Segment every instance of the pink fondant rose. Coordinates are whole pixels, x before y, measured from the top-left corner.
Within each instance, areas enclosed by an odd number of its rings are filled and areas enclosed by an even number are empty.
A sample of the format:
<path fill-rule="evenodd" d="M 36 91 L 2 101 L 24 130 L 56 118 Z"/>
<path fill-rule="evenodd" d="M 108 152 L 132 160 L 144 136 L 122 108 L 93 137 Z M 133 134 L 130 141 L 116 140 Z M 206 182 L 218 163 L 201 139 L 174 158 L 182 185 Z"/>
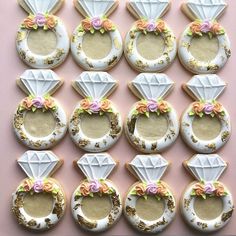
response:
<path fill-rule="evenodd" d="M 207 20 L 202 23 L 200 28 L 201 32 L 206 33 L 210 32 L 211 30 L 211 22 Z"/>
<path fill-rule="evenodd" d="M 97 30 L 101 29 L 102 25 L 102 21 L 100 17 L 95 17 L 91 19 L 91 23 L 94 28 L 95 29 Z"/>
<path fill-rule="evenodd" d="M 204 113 L 208 115 L 212 113 L 214 109 L 214 105 L 213 105 L 209 103 L 207 103 L 206 105 L 205 103 L 204 109 Z"/>
<path fill-rule="evenodd" d="M 43 108 L 44 106 L 44 99 L 41 97 L 37 97 L 32 100 L 33 106 L 35 106 L 37 108 Z"/>
<path fill-rule="evenodd" d="M 43 191 L 43 181 L 42 180 L 38 180 L 34 183 L 33 190 L 34 188 L 34 192 L 39 193 Z"/>
<path fill-rule="evenodd" d="M 150 23 L 149 21 L 146 27 L 147 31 L 150 32 L 154 32 L 156 29 L 156 23 L 154 21 L 150 21 Z"/>
<path fill-rule="evenodd" d="M 211 182 L 207 183 L 206 183 L 204 187 L 204 191 L 205 193 L 210 195 L 214 193 L 215 189 L 214 185 L 212 184 L 214 183 L 209 183 Z"/>
<path fill-rule="evenodd" d="M 42 13 L 38 13 L 35 17 L 34 22 L 35 20 L 35 25 L 36 23 L 39 27 L 43 27 L 46 23 L 46 19 L 45 17 Z"/>
<path fill-rule="evenodd" d="M 156 101 L 154 100 L 149 100 L 147 104 L 148 111 L 152 112 L 156 112 L 158 108 L 158 105 Z"/>
<path fill-rule="evenodd" d="M 100 110 L 100 106 L 99 101 L 96 100 L 94 101 L 90 104 L 90 110 L 95 113 L 98 113 Z"/>
<path fill-rule="evenodd" d="M 90 190 L 92 193 L 96 193 L 100 191 L 100 189 L 101 185 L 99 181 L 95 180 L 94 180 L 90 182 Z"/>
<path fill-rule="evenodd" d="M 146 192 L 148 194 L 153 195 L 157 194 L 158 188 L 157 190 L 157 185 L 154 183 L 150 183 L 147 185 Z"/>

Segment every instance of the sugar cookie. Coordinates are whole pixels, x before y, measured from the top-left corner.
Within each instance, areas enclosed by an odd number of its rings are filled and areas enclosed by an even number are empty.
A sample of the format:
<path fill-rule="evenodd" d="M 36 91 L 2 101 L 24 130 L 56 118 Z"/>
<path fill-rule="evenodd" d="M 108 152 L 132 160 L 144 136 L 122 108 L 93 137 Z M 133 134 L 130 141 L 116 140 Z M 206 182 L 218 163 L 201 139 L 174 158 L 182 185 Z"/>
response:
<path fill-rule="evenodd" d="M 188 224 L 197 230 L 204 232 L 211 232 L 219 230 L 227 224 L 231 217 L 234 209 L 232 196 L 228 189 L 220 182 L 218 180 L 222 173 L 226 169 L 227 165 L 226 162 L 223 161 L 221 157 L 216 154 L 207 155 L 201 154 L 197 154 L 189 160 L 184 163 L 186 167 L 197 180 L 189 185 L 186 189 L 181 200 L 181 210 L 184 218 Z"/>
<path fill-rule="evenodd" d="M 230 42 L 226 32 L 224 28 L 216 21 L 221 15 L 224 11 L 227 6 L 225 0 L 186 0 L 182 5 L 182 10 L 191 20 L 195 20 L 191 24 L 187 26 L 180 39 L 179 42 L 178 54 L 181 62 L 185 68 L 195 74 L 204 74 L 215 73 L 225 65 L 231 55 Z"/>
<path fill-rule="evenodd" d="M 127 33 L 125 41 L 125 55 L 128 62 L 135 70 L 142 72 L 159 72 L 163 71 L 168 68 L 175 58 L 177 53 L 176 38 L 173 32 L 169 27 L 164 21 L 160 19 L 167 11 L 170 5 L 170 0 L 129 0 L 127 6 L 128 10 L 138 19 L 134 24 L 129 32 Z"/>
<path fill-rule="evenodd" d="M 211 153 L 215 152 L 219 149 L 226 144 L 230 137 L 231 131 L 231 124 L 229 115 L 226 109 L 216 100 L 224 90 L 227 84 L 216 75 L 196 75 L 183 87 L 190 96 L 197 100 L 189 106 L 183 114 L 181 120 L 181 134 L 184 140 L 191 148 L 200 153 Z"/>
<path fill-rule="evenodd" d="M 18 161 L 18 163 L 25 173 L 27 174 L 28 178 L 24 179 L 13 194 L 12 210 L 19 224 L 29 229 L 40 231 L 45 231 L 56 225 L 61 219 L 64 214 L 66 206 L 66 198 L 63 190 L 59 183 L 54 179 L 50 177 L 62 163 L 62 161 L 58 159 L 56 155 L 49 151 L 26 151 Z"/>
<path fill-rule="evenodd" d="M 73 86 L 81 96 L 86 97 L 82 100 L 81 100 L 74 110 L 70 119 L 69 128 L 70 135 L 75 144 L 82 149 L 89 152 L 99 152 L 107 150 L 117 142 L 122 132 L 122 119 L 120 113 L 111 101 L 106 98 L 108 96 L 112 93 L 117 86 L 117 82 L 106 72 L 83 72 L 76 81 L 73 82 Z"/>
<path fill-rule="evenodd" d="M 33 149 L 47 149 L 57 144 L 64 136 L 67 130 L 67 117 L 61 105 L 53 98 L 50 95 L 56 91 L 62 83 L 59 77 L 51 70 L 26 70 L 17 82 L 19 86 L 28 96 L 21 101 L 14 115 L 13 126 L 17 138 L 26 146 Z"/>
<path fill-rule="evenodd" d="M 67 56 L 69 52 L 69 36 L 67 32 L 66 28 L 61 20 L 57 17 L 53 15 L 61 6 L 64 0 L 18 0 L 20 5 L 29 15 L 21 24 L 17 34 L 16 45 L 18 53 L 21 59 L 28 65 L 33 68 L 45 69 L 49 69 L 54 68 L 58 66 L 63 63 Z"/>
<path fill-rule="evenodd" d="M 83 20 L 75 30 L 72 37 L 71 44 L 71 48 L 72 54 L 75 60 L 82 68 L 86 70 L 101 71 L 105 71 L 110 69 L 117 64 L 121 57 L 123 52 L 123 45 L 122 38 L 115 24 L 111 20 L 107 18 L 115 9 L 118 6 L 119 2 L 118 0 L 74 0 L 74 4 L 76 8 L 86 19 Z"/>
<path fill-rule="evenodd" d="M 126 217 L 131 224 L 135 228 L 141 232 L 150 233 L 157 233 L 163 230 L 173 221 L 175 214 L 176 210 L 176 206 L 175 199 L 167 184 L 159 179 L 163 178 L 162 177 L 168 166 L 168 162 L 160 155 L 137 155 L 132 162 L 128 166 L 131 172 L 135 174 L 140 180 L 140 182 L 135 183 L 129 190 L 124 202 L 124 213 Z"/>
<path fill-rule="evenodd" d="M 179 123 L 176 111 L 174 109 L 169 103 L 163 100 L 173 86 L 174 82 L 169 79 L 167 75 L 163 74 L 142 73 L 135 78 L 131 83 L 129 87 L 134 94 L 142 100 L 134 104 L 128 115 L 125 126 L 125 131 L 129 141 L 137 150 L 146 153 L 156 153 L 161 152 L 174 143 L 178 136 L 179 132 Z"/>
<path fill-rule="evenodd" d="M 86 154 L 79 160 L 76 163 L 87 179 L 82 181 L 73 194 L 71 200 L 71 208 L 73 216 L 76 222 L 84 229 L 90 231 L 96 232 L 100 232 L 108 229 L 116 223 L 120 217 L 122 212 L 122 204 L 121 197 L 118 190 L 110 180 L 106 180 L 108 176 L 115 167 L 116 163 L 109 154 L 105 153 L 99 153 L 97 154 Z"/>

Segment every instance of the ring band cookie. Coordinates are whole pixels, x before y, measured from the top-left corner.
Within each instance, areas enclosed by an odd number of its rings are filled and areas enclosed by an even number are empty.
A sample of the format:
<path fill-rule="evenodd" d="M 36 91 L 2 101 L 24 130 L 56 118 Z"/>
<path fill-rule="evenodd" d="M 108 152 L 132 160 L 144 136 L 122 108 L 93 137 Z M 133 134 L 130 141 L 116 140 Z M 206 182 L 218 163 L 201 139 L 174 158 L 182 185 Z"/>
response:
<path fill-rule="evenodd" d="M 107 180 L 108 175 L 109 175 L 116 165 L 116 162 L 112 159 L 110 155 L 106 153 L 99 153 L 97 154 L 85 154 L 76 164 L 87 178 L 86 180 L 83 180 L 74 192 L 71 199 L 71 208 L 73 216 L 76 222 L 84 229 L 88 231 L 97 232 L 105 231 L 114 225 L 119 219 L 121 215 L 122 211 L 122 204 L 121 197 L 118 190 L 110 180 Z"/>
<path fill-rule="evenodd" d="M 113 103 L 105 97 L 109 96 L 117 86 L 117 82 L 106 72 L 83 72 L 75 82 L 74 80 L 73 86 L 80 95 L 84 97 L 79 103 L 74 110 L 70 120 L 69 127 L 70 136 L 77 146 L 86 151 L 91 152 L 99 152 L 107 150 L 117 142 L 122 132 L 122 120 L 121 115 Z"/>
<path fill-rule="evenodd" d="M 21 6 L 29 15 L 21 24 L 17 34 L 16 45 L 17 50 L 20 58 L 29 66 L 33 68 L 40 69 L 49 69 L 54 68 L 62 64 L 68 55 L 70 46 L 69 37 L 67 30 L 60 18 L 52 14 L 54 14 L 61 6 L 64 0 L 17 0 Z"/>
<path fill-rule="evenodd" d="M 186 189 L 183 195 L 181 202 L 181 210 L 184 218 L 188 224 L 197 230 L 204 232 L 213 232 L 219 230 L 227 224 L 231 218 L 234 209 L 232 195 L 223 183 L 219 182 L 218 180 L 224 170 L 226 169 L 227 165 L 222 159 L 221 157 L 216 154 L 197 154 L 189 160 L 184 163 L 186 167 L 197 180 L 189 185 Z"/>
<path fill-rule="evenodd" d="M 54 93 L 60 86 L 62 82 L 58 76 L 52 70 L 26 70 L 21 76 L 17 83 L 19 86 L 28 96 L 21 101 L 14 115 L 13 124 L 14 131 L 18 139 L 26 146 L 33 149 L 47 149 L 55 145 L 65 136 L 67 129 L 67 117 L 61 105 L 53 98 L 50 95 Z"/>
<path fill-rule="evenodd" d="M 170 4 L 170 0 L 129 0 L 127 6 L 128 10 L 138 19 L 127 34 L 125 40 L 125 55 L 128 62 L 134 69 L 140 72 L 161 72 L 168 68 L 176 57 L 177 49 L 176 37 L 173 32 L 167 24 L 160 18 L 166 13 L 169 8 Z"/>
<path fill-rule="evenodd" d="M 169 103 L 163 100 L 173 86 L 173 81 L 170 80 L 167 75 L 163 74 L 142 73 L 135 78 L 131 83 L 129 87 L 134 94 L 142 100 L 134 104 L 128 115 L 125 126 L 125 131 L 129 141 L 137 150 L 146 153 L 156 153 L 161 152 L 174 143 L 178 136 L 179 132 L 179 123 L 176 111 L 174 109 Z"/>
<path fill-rule="evenodd" d="M 215 73 L 223 67 L 226 63 L 231 55 L 230 42 L 227 34 L 225 30 L 217 21 L 217 20 L 222 14 L 227 6 L 225 0 L 186 0 L 182 7 L 183 12 L 192 20 L 195 20 L 191 24 L 187 26 L 180 39 L 179 42 L 178 54 L 181 62 L 186 69 L 195 74 L 208 74 Z"/>
<path fill-rule="evenodd" d="M 84 70 L 95 71 L 106 71 L 110 69 L 117 64 L 121 57 L 123 52 L 123 43 L 121 35 L 115 24 L 111 20 L 107 18 L 115 9 L 118 6 L 119 2 L 118 0 L 74 0 L 74 4 L 77 10 L 86 18 L 83 20 L 81 22 L 74 31 L 71 42 L 71 51 L 73 56 L 75 60 Z"/>
<path fill-rule="evenodd" d="M 137 155 L 134 159 L 129 165 L 130 171 L 136 175 L 140 180 L 140 182 L 136 183 L 130 188 L 129 192 L 126 197 L 124 203 L 124 213 L 126 217 L 133 227 L 138 230 L 142 232 L 149 233 L 157 233 L 163 230 L 173 221 L 176 211 L 176 206 L 175 199 L 167 184 L 160 180 L 167 168 L 168 163 L 162 156 L 158 155 Z"/>
<path fill-rule="evenodd" d="M 64 214 L 66 206 L 66 198 L 63 190 L 59 183 L 54 179 L 50 177 L 62 163 L 51 151 L 26 151 L 18 161 L 18 163 L 25 173 L 27 174 L 28 178 L 24 179 L 13 194 L 12 210 L 19 224 L 29 229 L 37 231 L 43 231 L 48 230 L 60 221 Z"/>
<path fill-rule="evenodd" d="M 181 134 L 183 138 L 187 145 L 196 151 L 200 153 L 211 153 L 215 152 L 226 144 L 230 137 L 231 131 L 231 126 L 230 117 L 226 109 L 216 100 L 224 90 L 227 84 L 216 75 L 196 75 L 183 87 L 189 95 L 196 99 L 197 101 L 191 104 L 183 114 L 181 120 Z"/>

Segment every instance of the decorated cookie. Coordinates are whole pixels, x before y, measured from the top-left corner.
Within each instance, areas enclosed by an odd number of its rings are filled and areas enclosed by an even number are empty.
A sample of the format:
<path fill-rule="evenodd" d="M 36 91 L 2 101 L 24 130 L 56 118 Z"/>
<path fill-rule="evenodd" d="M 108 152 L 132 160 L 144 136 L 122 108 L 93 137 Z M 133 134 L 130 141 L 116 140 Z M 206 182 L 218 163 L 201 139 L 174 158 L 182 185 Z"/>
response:
<path fill-rule="evenodd" d="M 222 14 L 227 6 L 225 0 L 186 0 L 182 5 L 182 10 L 193 22 L 187 26 L 181 37 L 179 41 L 179 47 L 178 52 L 180 60 L 184 67 L 188 70 L 195 74 L 204 74 L 215 73 L 225 65 L 231 55 L 230 46 L 230 42 L 227 35 L 225 29 L 216 21 Z"/>
<path fill-rule="evenodd" d="M 124 213 L 129 222 L 138 230 L 142 232 L 149 233 L 157 233 L 163 230 L 173 221 L 175 214 L 176 210 L 176 206 L 175 199 L 171 191 L 166 183 L 160 180 L 162 177 L 168 166 L 168 162 L 160 155 L 137 155 L 128 167 L 132 173 L 133 173 L 141 180 L 136 183 L 130 188 L 128 193 L 125 199 L 124 206 Z"/>
<path fill-rule="evenodd" d="M 233 200 L 231 194 L 224 184 L 218 181 L 219 178 L 224 170 L 226 169 L 227 165 L 217 154 L 206 155 L 202 154 L 197 154 L 189 160 L 184 163 L 186 167 L 197 180 L 189 185 L 186 189 L 181 200 L 181 208 L 183 216 L 187 223 L 191 226 L 197 230 L 204 232 L 211 232 L 219 230 L 227 224 L 231 217 L 234 209 Z"/>
<path fill-rule="evenodd" d="M 231 131 L 231 124 L 229 115 L 225 108 L 216 100 L 224 90 L 226 87 L 226 83 L 217 76 L 218 75 L 196 75 L 183 87 L 190 96 L 191 96 L 198 101 L 192 103 L 182 115 L 181 124 L 181 134 L 184 140 L 191 148 L 200 153 L 211 153 L 215 152 L 219 149 L 226 144 L 230 137 Z"/>
<path fill-rule="evenodd" d="M 54 68 L 60 65 L 66 58 L 70 48 L 69 37 L 66 28 L 61 20 L 57 17 L 53 15 L 61 6 L 64 0 L 18 0 L 20 6 L 30 15 L 23 20 L 18 31 L 17 36 L 16 42 L 17 50 L 21 59 L 28 65 L 33 68 L 46 69 Z"/>
<path fill-rule="evenodd" d="M 72 139 L 78 147 L 89 152 L 99 152 L 107 150 L 117 142 L 122 132 L 122 119 L 119 112 L 111 101 L 105 98 L 110 95 L 117 86 L 117 82 L 106 72 L 83 72 L 76 81 L 73 82 L 73 87 L 85 98 L 80 101 L 74 110 L 69 122 L 69 131 Z"/>
<path fill-rule="evenodd" d="M 13 194 L 12 210 L 19 224 L 29 229 L 39 231 L 48 230 L 59 222 L 64 214 L 66 205 L 66 198 L 63 190 L 59 183 L 54 179 L 50 177 L 62 163 L 62 161 L 58 159 L 56 155 L 49 151 L 26 151 L 18 161 L 18 163 L 25 173 L 27 174 L 28 178 L 24 179 Z"/>
<path fill-rule="evenodd" d="M 105 71 L 110 69 L 117 64 L 121 57 L 123 52 L 123 45 L 122 38 L 115 24 L 111 20 L 107 18 L 115 9 L 118 5 L 119 1 L 117 0 L 74 0 L 74 4 L 77 10 L 85 17 L 74 31 L 71 42 L 71 48 L 72 54 L 75 60 L 82 68 L 86 70 L 101 71 Z"/>
<path fill-rule="evenodd" d="M 71 203 L 71 207 L 73 216 L 76 222 L 84 229 L 89 231 L 98 232 L 104 231 L 110 228 L 117 222 L 121 215 L 122 211 L 122 206 L 121 197 L 117 189 L 110 180 L 106 179 L 115 167 L 116 163 L 109 154 L 105 153 L 99 153 L 97 154 L 86 154 L 79 160 L 76 163 L 87 179 L 83 180 L 74 192 L 72 196 Z"/>
<path fill-rule="evenodd" d="M 65 113 L 60 104 L 53 98 L 50 95 L 54 93 L 62 83 L 59 77 L 51 70 L 26 70 L 17 82 L 19 86 L 28 96 L 20 102 L 14 115 L 13 123 L 13 127 L 16 135 L 19 140 L 28 147 L 34 149 L 47 149 L 58 143 L 64 136 L 67 130 L 67 118 Z"/>
<path fill-rule="evenodd" d="M 137 150 L 146 153 L 159 153 L 174 143 L 178 136 L 179 132 L 179 121 L 175 110 L 169 103 L 163 100 L 163 99 L 172 88 L 174 83 L 169 79 L 167 75 L 163 74 L 142 73 L 133 80 L 129 86 L 132 92 L 141 100 L 133 105 L 128 115 L 125 126 L 125 131 L 129 141 Z"/>
<path fill-rule="evenodd" d="M 128 10 L 138 19 L 133 25 L 129 32 L 127 33 L 125 41 L 125 55 L 128 62 L 135 70 L 142 72 L 160 72 L 165 70 L 172 63 L 176 56 L 177 49 L 176 42 L 176 38 L 174 34 L 167 24 L 160 18 L 166 13 L 169 8 L 170 4 L 170 0 L 129 0 L 127 6 Z"/>

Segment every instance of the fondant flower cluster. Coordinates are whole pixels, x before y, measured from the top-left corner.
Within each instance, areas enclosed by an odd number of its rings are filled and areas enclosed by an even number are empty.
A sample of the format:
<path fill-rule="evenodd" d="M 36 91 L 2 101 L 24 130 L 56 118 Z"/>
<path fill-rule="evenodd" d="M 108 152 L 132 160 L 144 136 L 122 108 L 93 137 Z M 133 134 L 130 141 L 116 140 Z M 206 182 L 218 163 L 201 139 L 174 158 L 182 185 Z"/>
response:
<path fill-rule="evenodd" d="M 162 33 L 164 33 L 168 31 L 166 25 L 164 21 L 160 20 L 155 21 L 151 20 L 150 20 L 141 19 L 136 22 L 136 26 L 137 30 L 141 31 L 145 34 L 150 33 L 148 32 L 153 32 L 157 34 Z"/>
<path fill-rule="evenodd" d="M 225 30 L 223 28 L 219 23 L 215 21 L 213 22 L 206 20 L 207 21 L 196 20 L 190 24 L 189 29 L 188 35 L 190 36 L 194 36 L 195 35 L 201 36 L 204 34 L 208 34 L 211 39 L 214 35 L 221 35 L 225 34 Z"/>
<path fill-rule="evenodd" d="M 146 200 L 148 196 L 154 196 L 159 200 L 162 198 L 167 197 L 169 196 L 169 192 L 165 185 L 159 181 L 160 182 L 154 183 L 140 183 L 135 186 L 131 192 L 132 195 L 136 195 L 145 198 Z"/>
<path fill-rule="evenodd" d="M 142 100 L 138 102 L 135 108 L 134 115 L 145 114 L 148 118 L 150 112 L 153 113 L 157 113 L 157 115 L 158 115 L 170 112 L 171 110 L 171 109 L 166 101 L 161 100 L 157 101 L 153 100 Z"/>
<path fill-rule="evenodd" d="M 84 98 L 86 99 L 81 100 L 80 104 L 80 108 L 78 110 L 79 114 L 85 112 L 90 113 L 88 114 L 97 113 L 101 115 L 105 112 L 113 112 L 113 111 L 111 107 L 111 102 L 107 99 L 103 99 L 99 101 L 100 100 L 93 100 L 89 98 Z"/>
<path fill-rule="evenodd" d="M 56 27 L 57 23 L 58 23 L 56 17 L 52 15 L 39 13 L 36 15 L 34 15 L 30 14 L 23 22 L 21 26 L 21 28 L 26 29 L 33 30 L 37 30 L 38 28 L 42 28 L 45 30 L 51 30 Z"/>
<path fill-rule="evenodd" d="M 34 112 L 38 109 L 42 109 L 43 113 L 44 112 L 48 110 L 56 110 L 57 108 L 55 103 L 53 99 L 49 96 L 41 97 L 30 96 L 23 99 L 23 100 L 20 105 L 19 110 L 22 111 L 26 110 L 30 110 Z"/>
<path fill-rule="evenodd" d="M 200 117 L 203 117 L 205 113 L 205 115 L 209 115 L 213 117 L 216 115 L 224 116 L 225 114 L 223 108 L 223 106 L 219 103 L 217 101 L 207 102 L 201 101 L 197 101 L 199 102 L 194 102 L 192 106 L 192 110 L 189 113 L 190 116 L 192 116 L 196 115 Z"/>
<path fill-rule="evenodd" d="M 113 31 L 116 29 L 116 28 L 112 21 L 108 19 L 105 17 L 95 17 L 93 18 L 87 18 L 83 20 L 82 20 L 81 24 L 79 28 L 79 32 L 89 32 L 93 34 L 96 31 L 100 31 L 102 34 L 106 32 Z"/>
<path fill-rule="evenodd" d="M 93 197 L 95 193 L 96 193 L 102 196 L 103 195 L 109 195 L 114 193 L 114 189 L 110 187 L 106 184 L 104 180 L 94 180 L 90 181 L 85 181 L 80 185 L 79 190 L 76 194 L 78 196 L 84 196 L 84 197 L 88 196 Z"/>
<path fill-rule="evenodd" d="M 215 196 L 217 197 L 221 197 L 227 195 L 227 191 L 226 193 L 224 186 L 221 183 L 217 182 L 211 182 L 203 183 L 205 182 L 201 182 L 194 185 L 191 195 L 192 196 L 199 196 L 205 199 L 206 199 L 207 196 L 211 197 Z"/>
<path fill-rule="evenodd" d="M 58 192 L 58 188 L 55 187 L 54 183 L 47 179 L 42 180 L 40 179 L 36 180 L 30 179 L 26 179 L 19 187 L 18 192 L 28 192 L 39 193 L 44 192 L 56 194 Z"/>

